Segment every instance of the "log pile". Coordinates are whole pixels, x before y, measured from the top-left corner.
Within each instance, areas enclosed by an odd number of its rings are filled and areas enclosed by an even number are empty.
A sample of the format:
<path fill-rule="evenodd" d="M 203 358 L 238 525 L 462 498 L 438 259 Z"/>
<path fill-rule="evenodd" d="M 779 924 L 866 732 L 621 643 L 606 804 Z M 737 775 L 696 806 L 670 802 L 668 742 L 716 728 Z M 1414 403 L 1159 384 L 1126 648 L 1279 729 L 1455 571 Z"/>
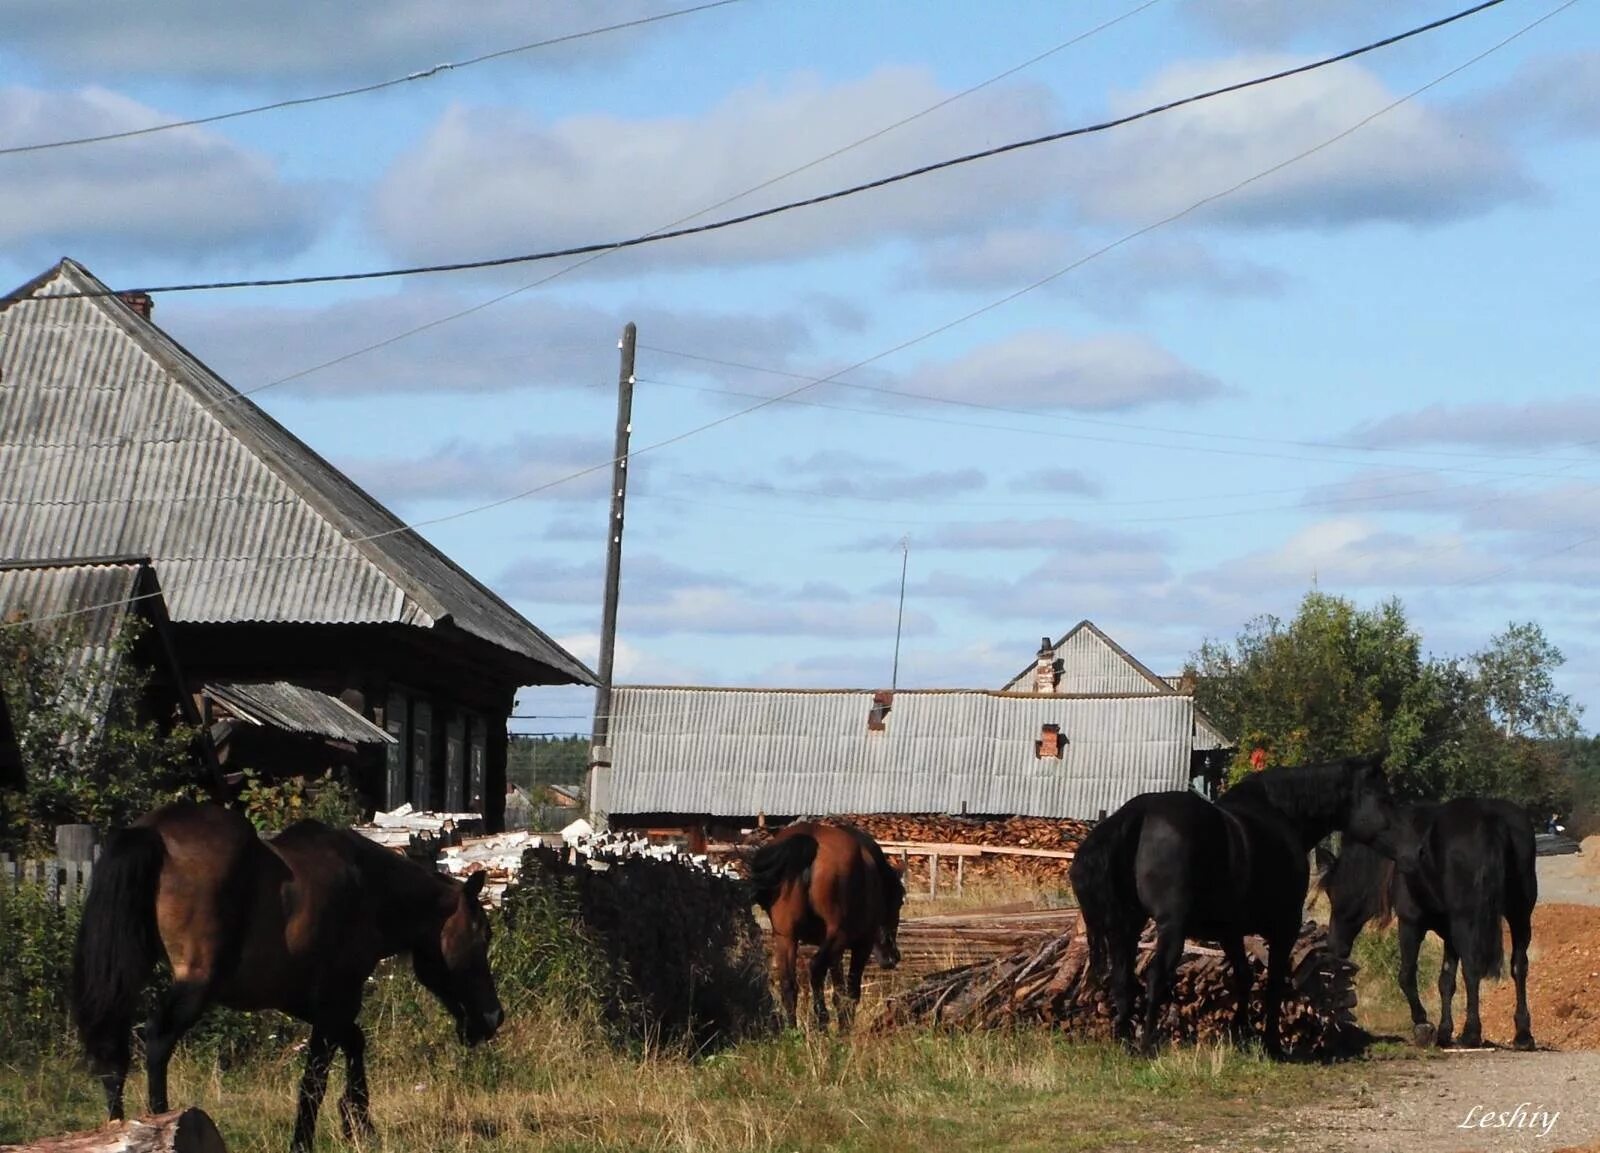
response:
<path fill-rule="evenodd" d="M 829 819 L 854 824 L 881 842 L 913 842 L 995 846 L 1066 851 L 1075 850 L 1091 827 L 1089 821 L 1027 817 L 984 818 L 921 814 L 861 814 Z M 966 881 L 1013 881 L 1066 887 L 1071 860 L 1060 858 L 988 855 L 962 862 Z M 908 884 L 915 888 L 927 888 L 929 859 L 913 857 L 908 860 Z M 947 888 L 945 881 L 954 876 L 955 860 L 941 861 L 941 889 Z"/>
<path fill-rule="evenodd" d="M 988 1028 L 1021 1022 L 1045 1023 L 1086 1038 L 1105 1039 L 1111 1036 L 1111 1009 L 1108 990 L 1087 976 L 1087 941 L 1070 932 L 1001 958 L 935 973 L 909 991 L 888 1000 L 878 1028 L 924 1023 L 967 1028 Z M 1310 920 L 1303 927 L 1292 956 L 1291 996 L 1283 1003 L 1283 1047 L 1301 1057 L 1330 1058 L 1361 1053 L 1370 1038 L 1355 1021 L 1354 963 L 1335 958 L 1325 947 L 1326 929 Z M 1187 945 L 1162 1028 L 1163 1038 L 1181 1043 L 1225 1041 L 1234 1008 L 1228 963 L 1219 950 Z M 1246 941 L 1253 973 L 1252 1022 L 1258 1032 L 1264 1015 L 1265 950 L 1256 940 Z M 1153 933 L 1146 932 L 1136 970 L 1142 976 L 1153 947 Z"/>
<path fill-rule="evenodd" d="M 0 1153 L 227 1153 L 224 1143 L 212 1119 L 200 1109 L 189 1108 L 124 1122 L 111 1123 L 97 1130 L 43 1139 L 29 1144 L 0 1146 Z"/>

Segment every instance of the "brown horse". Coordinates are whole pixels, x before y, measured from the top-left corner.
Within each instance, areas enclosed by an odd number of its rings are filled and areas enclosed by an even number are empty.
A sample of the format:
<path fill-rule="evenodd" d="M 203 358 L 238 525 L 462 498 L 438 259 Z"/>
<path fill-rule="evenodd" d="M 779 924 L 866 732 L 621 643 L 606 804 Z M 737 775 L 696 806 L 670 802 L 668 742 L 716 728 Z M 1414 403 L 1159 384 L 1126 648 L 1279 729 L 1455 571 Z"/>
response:
<path fill-rule="evenodd" d="M 372 1133 L 364 1059 L 365 1036 L 356 1022 L 366 981 L 382 958 L 409 952 L 417 978 L 447 1007 L 465 1044 L 490 1039 L 504 1019 L 487 960 L 489 925 L 478 900 L 484 876 L 476 874 L 463 885 L 351 832 L 304 820 L 264 842 L 243 815 L 217 805 L 182 802 L 159 809 L 112 837 L 95 871 L 77 940 L 72 977 L 73 1009 L 80 1037 L 104 1086 L 109 1117 L 121 1119 L 133 1016 L 141 992 L 161 956 L 170 963 L 172 983 L 149 1017 L 144 1037 L 150 1111 L 167 1111 L 167 1066 L 175 1044 L 213 1002 L 242 1010 L 279 1009 L 312 1025 L 292 1147 L 298 1153 L 310 1149 L 334 1051 L 344 1050 L 347 1075 L 340 1116 L 347 1136 Z"/>
<path fill-rule="evenodd" d="M 771 921 L 785 1021 L 792 1027 L 796 1018 L 798 946 L 803 943 L 818 946 L 810 967 L 813 1010 L 821 1027 L 829 1025 L 823 983 L 831 972 L 841 1024 L 847 1023 L 861 994 L 862 976 L 869 956 L 875 953 L 881 967 L 892 970 L 899 962 L 897 935 L 904 890 L 901 876 L 869 834 L 850 826 L 804 823 L 786 827 L 751 859 L 751 877 L 756 899 Z M 849 984 L 843 982 L 842 958 L 850 951 Z"/>

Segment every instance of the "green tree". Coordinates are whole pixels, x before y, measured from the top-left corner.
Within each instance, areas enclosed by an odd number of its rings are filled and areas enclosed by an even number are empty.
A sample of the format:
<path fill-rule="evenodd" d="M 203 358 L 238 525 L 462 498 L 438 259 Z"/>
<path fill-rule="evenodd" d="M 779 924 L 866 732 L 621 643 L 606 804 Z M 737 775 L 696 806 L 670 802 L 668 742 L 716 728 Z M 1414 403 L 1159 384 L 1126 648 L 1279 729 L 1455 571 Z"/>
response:
<path fill-rule="evenodd" d="M 13 620 L 0 630 L 0 692 L 5 693 L 25 774 L 22 787 L 0 791 L 0 843 L 11 849 L 48 849 L 57 824 L 88 823 L 103 829 L 121 826 L 199 780 L 200 766 L 194 754 L 197 730 L 151 711 L 150 670 L 139 660 L 140 641 L 149 625 L 131 616 L 105 649 L 86 645 L 81 628 L 66 626 L 47 628 Z"/>
<path fill-rule="evenodd" d="M 1492 637 L 1489 646 L 1473 658 L 1490 715 L 1508 737 L 1568 740 L 1578 735 L 1580 710 L 1568 695 L 1555 689 L 1554 672 L 1565 662 L 1562 652 L 1545 637 L 1537 623 L 1510 624 L 1504 631 Z"/>
<path fill-rule="evenodd" d="M 1535 624 L 1514 625 L 1492 639 L 1486 650 L 1466 658 L 1423 658 L 1420 639 L 1396 599 L 1364 611 L 1343 599 L 1315 591 L 1307 594 L 1291 622 L 1265 616 L 1249 623 L 1232 644 L 1207 641 L 1190 664 L 1197 677 L 1197 704 L 1240 738 L 1231 778 L 1249 773 L 1257 749 L 1267 764 L 1292 764 L 1370 753 L 1384 753 L 1393 784 L 1402 795 L 1442 799 L 1466 794 L 1502 796 L 1536 809 L 1559 803 L 1570 787 L 1562 768 L 1565 755 L 1556 741 L 1577 734 L 1577 708 L 1553 684 L 1562 656 Z"/>
<path fill-rule="evenodd" d="M 1391 600 L 1371 610 L 1359 610 L 1345 599 L 1314 591 L 1307 595 L 1291 622 L 1267 615 L 1251 621 L 1231 645 L 1208 640 L 1190 664 L 1197 677 L 1197 704 L 1241 740 L 1233 774 L 1249 771 L 1251 753 L 1261 748 L 1268 764 L 1293 764 L 1374 752 L 1387 748 L 1390 727 L 1410 703 L 1408 694 L 1421 674 L 1420 639 L 1410 627 L 1399 603 Z"/>

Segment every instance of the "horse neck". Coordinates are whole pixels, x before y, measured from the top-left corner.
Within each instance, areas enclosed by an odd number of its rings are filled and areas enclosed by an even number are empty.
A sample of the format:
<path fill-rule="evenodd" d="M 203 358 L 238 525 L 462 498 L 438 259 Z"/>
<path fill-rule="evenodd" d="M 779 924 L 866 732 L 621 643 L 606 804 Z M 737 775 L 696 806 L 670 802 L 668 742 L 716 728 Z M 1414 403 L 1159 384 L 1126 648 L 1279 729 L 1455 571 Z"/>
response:
<path fill-rule="evenodd" d="M 362 854 L 363 883 L 375 912 L 387 956 L 410 951 L 430 941 L 437 941 L 444 918 L 444 898 L 449 881 L 416 862 L 380 848 L 376 854 Z"/>

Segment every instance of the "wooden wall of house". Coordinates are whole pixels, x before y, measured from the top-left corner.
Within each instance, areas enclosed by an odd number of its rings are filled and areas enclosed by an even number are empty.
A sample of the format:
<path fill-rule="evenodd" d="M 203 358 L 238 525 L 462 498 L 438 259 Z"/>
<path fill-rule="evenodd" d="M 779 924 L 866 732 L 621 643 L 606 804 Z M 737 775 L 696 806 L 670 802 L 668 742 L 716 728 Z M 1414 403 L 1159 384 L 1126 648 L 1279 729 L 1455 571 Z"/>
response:
<path fill-rule="evenodd" d="M 282 679 L 333 694 L 401 740 L 398 746 L 365 746 L 354 760 L 353 775 L 366 801 L 376 808 L 391 808 L 407 800 L 419 807 L 444 809 L 450 780 L 451 737 L 460 732 L 459 764 L 463 809 L 482 812 L 491 831 L 502 827 L 506 773 L 506 727 L 518 687 L 540 680 L 541 667 L 509 659 L 503 651 L 454 630 L 385 626 L 253 625 L 176 625 L 173 629 L 185 670 L 192 681 Z M 472 796 L 473 732 L 482 762 L 481 793 Z M 426 755 L 416 759 L 417 738 L 425 735 Z"/>

